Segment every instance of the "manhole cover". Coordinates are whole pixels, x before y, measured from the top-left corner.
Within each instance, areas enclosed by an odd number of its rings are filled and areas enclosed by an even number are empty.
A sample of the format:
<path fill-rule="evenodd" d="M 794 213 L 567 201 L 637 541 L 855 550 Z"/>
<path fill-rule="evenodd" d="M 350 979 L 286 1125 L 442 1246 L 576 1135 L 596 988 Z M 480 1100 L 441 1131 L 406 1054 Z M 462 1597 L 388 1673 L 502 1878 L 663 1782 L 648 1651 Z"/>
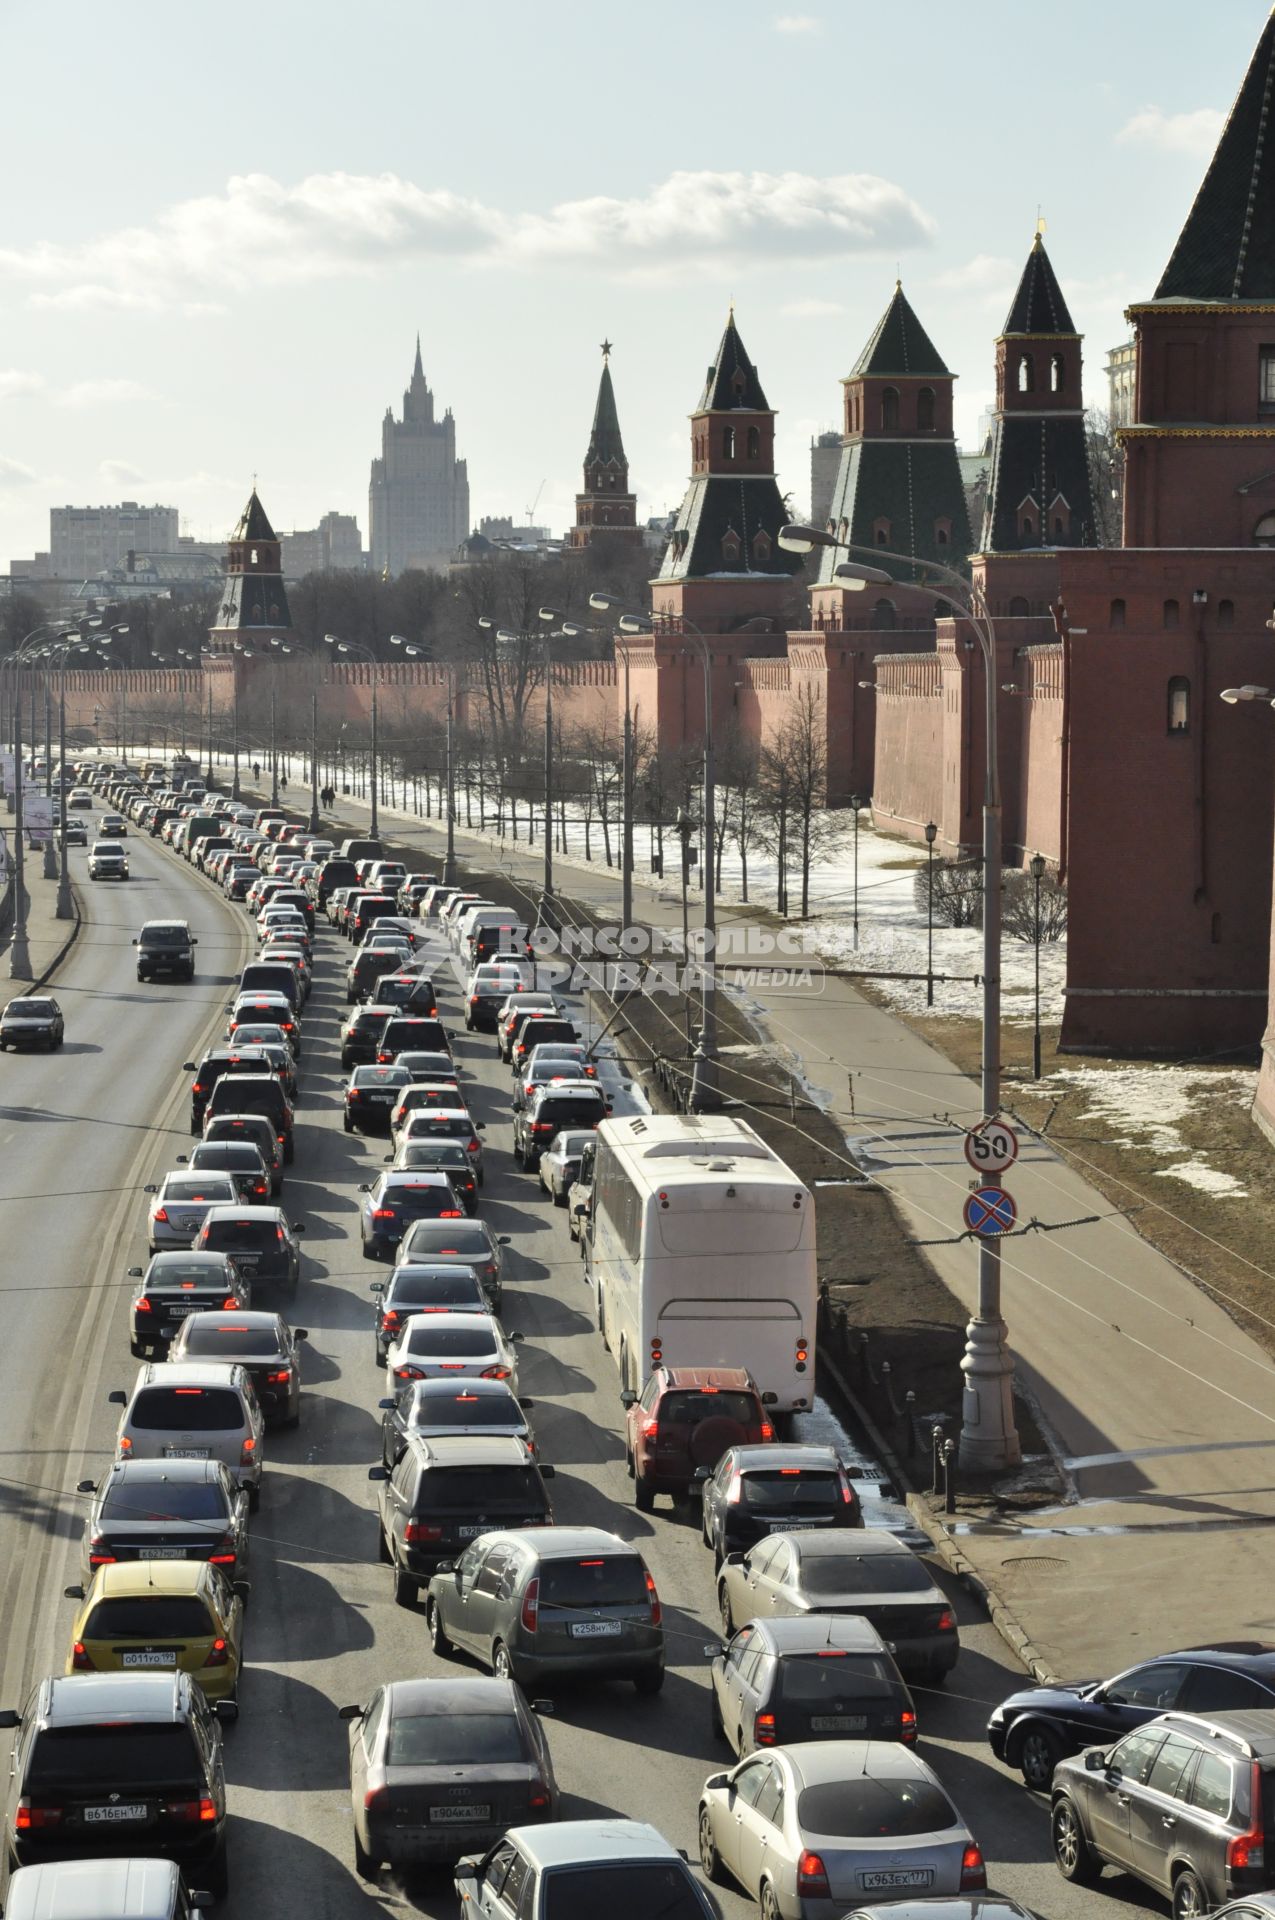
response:
<path fill-rule="evenodd" d="M 1060 1574 L 1065 1570 L 1067 1563 L 1062 1559 L 1046 1556 L 1023 1555 L 1002 1561 L 1002 1566 L 1008 1570 L 1026 1571 L 1031 1574 L 1050 1576 Z"/>

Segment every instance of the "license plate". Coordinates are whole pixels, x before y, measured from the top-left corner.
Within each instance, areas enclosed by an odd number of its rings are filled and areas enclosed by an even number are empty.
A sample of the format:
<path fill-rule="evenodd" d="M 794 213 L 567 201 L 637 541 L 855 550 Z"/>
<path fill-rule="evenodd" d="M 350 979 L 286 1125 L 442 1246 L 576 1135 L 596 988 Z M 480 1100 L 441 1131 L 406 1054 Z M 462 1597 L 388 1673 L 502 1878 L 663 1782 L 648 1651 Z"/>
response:
<path fill-rule="evenodd" d="M 930 1887 L 933 1879 L 933 1870 L 918 1868 L 899 1870 L 883 1870 L 861 1873 L 858 1877 L 863 1890 L 914 1889 Z"/>
<path fill-rule="evenodd" d="M 179 1305 L 175 1305 L 168 1308 L 169 1318 L 184 1318 L 201 1310 L 198 1303 L 184 1303 Z"/>
<path fill-rule="evenodd" d="M 824 1521 L 814 1520 L 781 1520 L 769 1523 L 768 1532 L 773 1533 L 787 1533 L 798 1531 L 814 1530 L 824 1525 Z"/>
<path fill-rule="evenodd" d="M 457 1532 L 458 1537 L 462 1539 L 470 1539 L 475 1538 L 492 1529 L 485 1523 L 481 1525 L 467 1525 L 458 1527 Z"/>
<path fill-rule="evenodd" d="M 824 1716 L 812 1716 L 810 1724 L 812 1732 L 820 1733 L 858 1732 L 865 1729 L 867 1725 L 866 1715 L 826 1715 Z"/>
<path fill-rule="evenodd" d="M 234 1264 L 241 1268 L 255 1268 L 261 1256 L 257 1253 L 237 1253 L 231 1256 Z"/>
<path fill-rule="evenodd" d="M 394 1094 L 387 1092 L 382 1093 L 378 1092 L 365 1096 L 371 1103 L 378 1104 L 391 1104 L 394 1099 Z"/>
<path fill-rule="evenodd" d="M 622 1631 L 622 1623 L 618 1621 L 596 1621 L 592 1622 L 572 1622 L 569 1627 L 570 1637 L 575 1638 L 589 1638 L 618 1637 Z"/>
<path fill-rule="evenodd" d="M 155 1546 L 150 1548 L 145 1557 L 156 1559 L 163 1559 L 184 1560 L 186 1556 L 185 1549 L 179 1546 Z"/>
<path fill-rule="evenodd" d="M 490 1804 L 439 1805 L 431 1806 L 428 1818 L 432 1824 L 454 1824 L 484 1822 L 490 1821 L 492 1812 Z"/>
<path fill-rule="evenodd" d="M 164 1457 L 174 1459 L 192 1459 L 202 1460 L 210 1458 L 210 1449 L 206 1448 L 168 1446 L 164 1447 Z"/>
<path fill-rule="evenodd" d="M 121 1656 L 122 1667 L 161 1668 L 176 1667 L 176 1653 L 172 1650 L 160 1650 L 146 1649 L 134 1651 L 125 1651 Z"/>
<path fill-rule="evenodd" d="M 86 1807 L 82 1813 L 86 1824 L 114 1824 L 146 1820 L 147 1807 L 139 1802 L 106 1806 Z"/>

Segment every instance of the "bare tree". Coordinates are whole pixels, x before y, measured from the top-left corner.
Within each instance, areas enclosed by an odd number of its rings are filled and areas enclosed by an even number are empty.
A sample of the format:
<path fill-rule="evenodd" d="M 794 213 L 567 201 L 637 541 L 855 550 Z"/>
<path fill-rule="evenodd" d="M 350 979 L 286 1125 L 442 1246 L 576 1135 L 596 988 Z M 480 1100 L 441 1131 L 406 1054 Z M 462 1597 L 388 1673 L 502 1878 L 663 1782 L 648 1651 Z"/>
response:
<path fill-rule="evenodd" d="M 768 755 L 771 800 L 782 808 L 782 820 L 775 823 L 784 867 L 795 861 L 800 877 L 800 912 L 803 919 L 809 916 L 810 880 L 814 864 L 827 857 L 838 832 L 837 817 L 827 811 L 827 722 L 825 705 L 807 682 L 799 686 L 788 715 Z M 781 910 L 787 912 L 786 871 Z"/>
<path fill-rule="evenodd" d="M 1110 415 L 1104 408 L 1090 407 L 1085 410 L 1085 431 L 1087 454 L 1096 521 L 1095 533 L 1098 543 L 1104 546 L 1120 546 L 1122 537 L 1125 456 Z"/>
<path fill-rule="evenodd" d="M 721 809 L 740 860 L 742 902 L 748 903 L 748 852 L 757 841 L 760 776 L 760 752 L 757 741 L 741 729 L 733 714 L 722 735 L 717 754 L 718 782 L 729 791 L 730 807 Z M 721 835 L 719 835 L 717 886 L 721 887 Z"/>

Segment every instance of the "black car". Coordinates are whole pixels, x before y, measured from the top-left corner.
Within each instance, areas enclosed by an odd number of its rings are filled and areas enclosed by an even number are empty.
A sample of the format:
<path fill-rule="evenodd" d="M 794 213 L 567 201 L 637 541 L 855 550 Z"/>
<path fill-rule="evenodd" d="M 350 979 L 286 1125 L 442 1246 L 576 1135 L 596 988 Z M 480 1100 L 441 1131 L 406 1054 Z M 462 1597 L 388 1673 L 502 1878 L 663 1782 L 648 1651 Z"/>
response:
<path fill-rule="evenodd" d="M 164 1357 L 168 1346 L 189 1316 L 207 1311 L 246 1308 L 251 1300 L 251 1279 L 238 1272 L 224 1253 L 178 1250 L 154 1254 L 145 1270 L 137 1266 L 128 1270 L 129 1277 L 143 1282 L 132 1304 L 130 1318 L 130 1350 L 136 1358 Z"/>
<path fill-rule="evenodd" d="M 510 1436 L 478 1437 L 449 1436 L 428 1441 L 413 1437 L 392 1472 L 382 1465 L 369 1469 L 369 1479 L 382 1483 L 378 1490 L 382 1559 L 393 1567 L 394 1600 L 403 1607 L 415 1605 L 421 1585 L 428 1581 L 441 1561 L 457 1559 L 471 1540 L 492 1529 L 549 1526 L 553 1512 L 544 1480 L 553 1476 L 553 1467 L 540 1467 L 524 1443 Z"/>
<path fill-rule="evenodd" d="M 506 1056 L 515 1077 L 536 1045 L 560 1041 L 566 1044 L 579 1044 L 580 1034 L 571 1021 L 547 1009 L 533 1008 L 518 1015 L 515 1021 Z"/>
<path fill-rule="evenodd" d="M 394 1007 L 400 1013 L 435 1017 L 437 1010 L 436 990 L 430 974 L 401 968 L 381 976 L 377 989 L 377 1004 Z"/>
<path fill-rule="evenodd" d="M 251 1072 L 237 1072 L 221 1076 L 214 1084 L 205 1104 L 205 1126 L 209 1119 L 229 1114 L 258 1113 L 269 1119 L 279 1140 L 285 1164 L 291 1163 L 294 1157 L 294 1119 L 292 1105 L 283 1086 L 272 1070 Z M 262 1064 L 269 1070 L 269 1063 L 262 1055 Z"/>
<path fill-rule="evenodd" d="M 64 1044 L 64 1018 L 58 1002 L 48 995 L 27 995 L 12 1000 L 6 1004 L 0 1016 L 0 1051 L 10 1047 L 19 1050 L 26 1048 L 41 1048 L 50 1052 Z"/>
<path fill-rule="evenodd" d="M 442 1022 L 436 1018 L 417 1014 L 396 1012 L 381 1032 L 377 1058 L 382 1061 L 392 1060 L 405 1051 L 435 1050 L 450 1051 L 447 1034 Z"/>
<path fill-rule="evenodd" d="M 250 1204 L 268 1201 L 271 1191 L 271 1174 L 259 1147 L 247 1141 L 207 1141 L 201 1140 L 188 1155 L 177 1156 L 179 1164 L 187 1165 L 194 1171 L 215 1171 L 228 1173 L 233 1180 L 238 1199 Z"/>
<path fill-rule="evenodd" d="M 212 1090 L 219 1080 L 226 1075 L 260 1074 L 271 1069 L 271 1063 L 265 1050 L 261 1047 L 230 1045 L 211 1049 L 198 1063 L 186 1061 L 181 1071 L 194 1073 L 195 1077 L 191 1084 L 190 1131 L 195 1135 L 200 1133 Z"/>
<path fill-rule="evenodd" d="M 269 1171 L 272 1194 L 277 1194 L 282 1186 L 284 1175 L 284 1149 L 267 1115 L 252 1113 L 234 1113 L 206 1117 L 203 1133 L 203 1145 L 224 1141 L 252 1144 L 256 1146 Z"/>
<path fill-rule="evenodd" d="M 187 1672 L 127 1672 L 48 1677 L 38 1681 L 22 1710 L 0 1712 L 0 1726 L 19 1728 L 9 1782 L 4 1839 L 10 1864 L 21 1867 L 52 1860 L 145 1852 L 179 1862 L 188 1881 L 220 1898 L 227 1892 L 226 1793 L 219 1718 L 233 1718 L 232 1702 L 224 1702 L 225 1714 L 209 1705 L 196 1681 Z"/>
<path fill-rule="evenodd" d="M 417 1139 L 403 1142 L 392 1162 L 395 1170 L 438 1171 L 446 1173 L 455 1191 L 470 1215 L 477 1213 L 479 1201 L 477 1179 L 472 1167 L 472 1157 L 462 1142 L 451 1140 Z"/>
<path fill-rule="evenodd" d="M 156 978 L 163 974 L 192 982 L 195 975 L 195 959 L 193 950 L 197 942 L 187 923 L 179 921 L 147 921 L 132 942 L 137 949 L 137 980 L 142 981 Z"/>
<path fill-rule="evenodd" d="M 265 1420 L 288 1427 L 299 1425 L 301 1405 L 301 1370 L 299 1344 L 309 1338 L 307 1328 L 291 1328 L 278 1313 L 221 1311 L 195 1317 L 183 1328 L 169 1352 L 170 1361 L 217 1362 L 242 1365 L 249 1374 Z"/>
<path fill-rule="evenodd" d="M 489 1301 L 475 1270 L 455 1263 L 435 1265 L 422 1262 L 398 1265 L 387 1282 L 372 1281 L 369 1288 L 376 1300 L 374 1332 L 377 1365 L 384 1366 L 390 1345 L 401 1335 L 404 1321 L 413 1313 L 438 1311 L 489 1312 Z"/>
<path fill-rule="evenodd" d="M 464 1219 L 465 1210 L 445 1173 L 404 1171 L 382 1173 L 374 1182 L 361 1184 L 359 1191 L 365 1195 L 361 1208 L 362 1251 L 365 1258 L 377 1258 L 395 1251 L 404 1235 L 417 1220 L 447 1221 Z"/>
<path fill-rule="evenodd" d="M 379 989 L 382 977 L 396 973 L 401 964 L 401 954 L 397 949 L 365 948 L 358 952 L 347 968 L 345 983 L 345 997 L 348 1004 L 355 1004 L 365 1001 L 381 1004 Z"/>
<path fill-rule="evenodd" d="M 594 1081 L 548 1083 L 532 1094 L 529 1104 L 515 1112 L 513 1130 L 513 1155 L 525 1171 L 536 1172 L 541 1154 L 550 1147 L 560 1131 L 595 1129 L 610 1111 L 603 1089 Z"/>
<path fill-rule="evenodd" d="M 768 1535 L 792 1527 L 863 1527 L 859 1499 L 833 1447 L 819 1444 L 771 1444 L 732 1447 L 723 1455 L 716 1469 L 703 1482 L 702 1534 L 705 1544 L 712 1547 L 718 1569 L 727 1553 L 742 1551 Z"/>
<path fill-rule="evenodd" d="M 345 1094 L 344 1130 L 348 1133 L 355 1132 L 389 1134 L 390 1120 L 401 1089 L 411 1083 L 408 1071 L 395 1064 L 368 1063 L 353 1068 Z"/>
<path fill-rule="evenodd" d="M 294 1294 L 299 1283 L 301 1250 L 295 1235 L 305 1230 L 302 1222 L 289 1222 L 280 1208 L 267 1205 L 243 1206 L 218 1205 L 209 1210 L 194 1244 L 197 1251 L 213 1251 L 228 1257 L 236 1271 L 254 1284 L 278 1283 Z"/>
<path fill-rule="evenodd" d="M 419 1221 L 409 1229 L 400 1248 L 400 1263 L 417 1262 L 424 1264 L 456 1263 L 473 1267 L 482 1282 L 492 1311 L 499 1314 L 502 1295 L 504 1248 L 510 1241 L 510 1235 L 495 1235 L 485 1221 L 467 1219 L 462 1222 L 446 1221 L 433 1222 Z"/>
<path fill-rule="evenodd" d="M 244 1577 L 248 1569 L 249 1494 L 238 1488 L 221 1460 L 131 1459 L 114 1463 L 97 1486 L 91 1479 L 79 1482 L 78 1492 L 94 1495 L 85 1530 L 81 1565 L 86 1586 L 101 1565 L 155 1558 L 205 1560 L 222 1568 L 228 1580 Z"/>
<path fill-rule="evenodd" d="M 386 1006 L 373 1005 L 358 1008 L 342 1028 L 340 1058 L 342 1070 L 349 1071 L 357 1065 L 377 1062 L 381 1037 L 387 1023 L 397 1010 Z"/>
<path fill-rule="evenodd" d="M 1026 1785 L 1040 1791 L 1048 1790 L 1058 1760 L 1096 1744 L 1106 1745 L 1167 1710 L 1204 1714 L 1239 1709 L 1275 1710 L 1275 1650 L 1257 1643 L 1240 1642 L 1165 1654 L 1141 1663 L 1105 1681 L 1019 1689 L 994 1708 L 987 1727 L 987 1740 L 997 1758 L 1022 1772 Z"/>
<path fill-rule="evenodd" d="M 406 1383 L 395 1396 L 384 1396 L 378 1404 L 382 1414 L 382 1460 L 391 1469 L 402 1456 L 411 1433 L 427 1440 L 451 1435 L 494 1436 L 509 1434 L 525 1442 L 531 1453 L 538 1451 L 526 1416 L 534 1407 L 534 1400 L 516 1396 L 506 1381 L 467 1378 L 460 1380 L 437 1378 Z"/>
<path fill-rule="evenodd" d="M 710 1718 L 713 1735 L 728 1742 L 740 1757 L 761 1747 L 832 1738 L 917 1742 L 917 1717 L 913 1699 L 887 1644 L 872 1624 L 856 1616 L 817 1615 L 751 1621 L 713 1656 L 710 1677 Z"/>

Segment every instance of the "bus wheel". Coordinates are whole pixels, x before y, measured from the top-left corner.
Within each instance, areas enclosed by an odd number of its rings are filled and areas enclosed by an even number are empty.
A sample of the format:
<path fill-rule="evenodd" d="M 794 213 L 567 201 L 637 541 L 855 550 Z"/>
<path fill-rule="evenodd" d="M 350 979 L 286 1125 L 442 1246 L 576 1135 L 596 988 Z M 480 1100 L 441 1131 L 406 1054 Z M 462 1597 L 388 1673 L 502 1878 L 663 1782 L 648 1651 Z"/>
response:
<path fill-rule="evenodd" d="M 597 1295 L 597 1323 L 605 1351 L 610 1351 L 610 1343 L 606 1326 L 604 1309 L 600 1289 Z"/>

